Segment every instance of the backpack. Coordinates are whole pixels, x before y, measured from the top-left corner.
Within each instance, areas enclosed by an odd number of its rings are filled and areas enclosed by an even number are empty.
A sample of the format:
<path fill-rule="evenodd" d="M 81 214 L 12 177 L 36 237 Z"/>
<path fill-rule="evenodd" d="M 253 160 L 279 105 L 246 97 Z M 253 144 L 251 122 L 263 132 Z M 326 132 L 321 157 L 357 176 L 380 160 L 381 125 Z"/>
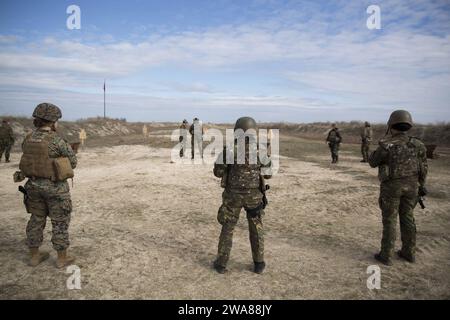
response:
<path fill-rule="evenodd" d="M 419 162 L 418 155 L 416 150 L 416 146 L 410 140 L 406 142 L 400 142 L 393 144 L 389 146 L 389 179 L 396 179 L 408 177 L 417 176 L 419 171 Z"/>
<path fill-rule="evenodd" d="M 337 133 L 336 130 L 331 130 L 329 133 L 328 138 L 327 140 L 332 143 L 340 143 L 340 138 L 339 138 Z"/>
<path fill-rule="evenodd" d="M 9 132 L 8 128 L 5 126 L 0 126 L 0 141 L 8 141 L 10 139 Z"/>

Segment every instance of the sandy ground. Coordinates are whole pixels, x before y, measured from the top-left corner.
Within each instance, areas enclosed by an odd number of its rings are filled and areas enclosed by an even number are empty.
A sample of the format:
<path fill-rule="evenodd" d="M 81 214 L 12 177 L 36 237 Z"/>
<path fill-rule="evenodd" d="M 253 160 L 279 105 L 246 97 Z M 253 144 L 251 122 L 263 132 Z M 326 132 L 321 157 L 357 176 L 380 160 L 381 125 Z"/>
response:
<path fill-rule="evenodd" d="M 430 171 L 431 190 L 435 197 L 430 196 L 426 210 L 415 209 L 418 227 L 418 244 L 417 263 L 412 265 L 395 258 L 393 267 L 381 267 L 381 290 L 368 290 L 366 268 L 376 263 L 372 257 L 379 247 L 381 232 L 381 217 L 377 206 L 378 188 L 376 171 L 363 164 L 353 155 L 344 153 L 342 164 L 333 167 L 291 158 L 281 158 L 281 172 L 270 181 L 269 204 L 265 218 L 267 271 L 261 276 L 251 272 L 252 264 L 246 219 L 243 213 L 236 229 L 229 273 L 220 276 L 210 267 L 215 255 L 220 226 L 215 219 L 221 202 L 220 181 L 213 176 L 211 165 L 179 165 L 170 163 L 170 150 L 138 145 L 87 149 L 79 154 L 79 166 L 72 190 L 74 212 L 70 230 L 72 244 L 71 251 L 77 258 L 76 264 L 81 268 L 81 290 L 68 290 L 65 285 L 69 274 L 55 268 L 55 254 L 50 246 L 50 222 L 45 232 L 43 249 L 51 252 L 51 258 L 36 268 L 27 267 L 27 250 L 25 244 L 25 228 L 28 217 L 24 209 L 21 196 L 12 180 L 20 154 L 12 154 L 12 164 L 0 163 L 0 299 L 290 299 L 450 299 L 450 191 L 448 171 Z"/>

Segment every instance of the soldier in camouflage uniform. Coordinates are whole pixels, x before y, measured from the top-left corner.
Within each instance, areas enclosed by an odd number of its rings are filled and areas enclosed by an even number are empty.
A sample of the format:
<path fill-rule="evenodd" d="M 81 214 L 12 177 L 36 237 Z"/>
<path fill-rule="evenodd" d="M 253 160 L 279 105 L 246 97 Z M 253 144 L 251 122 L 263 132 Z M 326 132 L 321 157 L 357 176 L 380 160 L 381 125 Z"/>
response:
<path fill-rule="evenodd" d="M 397 252 L 398 256 L 412 263 L 415 262 L 416 236 L 416 227 L 413 212 L 417 204 L 419 196 L 426 195 L 425 183 L 428 170 L 425 145 L 419 139 L 408 136 L 407 131 L 414 125 L 409 111 L 397 110 L 391 114 L 388 124 L 390 135 L 379 142 L 379 147 L 370 155 L 369 162 L 372 168 L 378 167 L 379 173 L 379 179 L 381 183 L 379 203 L 382 212 L 383 232 L 381 243 L 381 250 L 374 258 L 386 265 L 393 265 L 391 260 L 395 244 L 397 216 L 399 216 L 402 245 L 402 249 Z"/>
<path fill-rule="evenodd" d="M 10 162 L 10 152 L 13 145 L 15 141 L 15 137 L 14 136 L 13 131 L 7 119 L 3 119 L 2 124 L 0 127 L 0 162 L 4 152 L 5 156 L 5 162 L 8 163 Z"/>
<path fill-rule="evenodd" d="M 188 122 L 185 118 L 180 126 L 180 131 L 179 142 L 181 143 L 181 147 L 179 155 L 181 159 L 184 155 L 184 151 L 186 150 L 187 142 L 187 134 L 189 129 Z"/>
<path fill-rule="evenodd" d="M 370 123 L 366 121 L 363 129 L 361 133 L 361 151 L 363 159 L 362 158 L 361 162 L 364 163 L 368 162 L 369 156 L 370 146 L 372 138 L 373 132 Z"/>
<path fill-rule="evenodd" d="M 192 123 L 189 129 L 189 131 L 191 135 L 191 159 L 194 159 L 195 153 L 195 145 L 197 145 L 201 157 L 203 160 L 203 141 L 204 129 L 202 124 L 199 120 L 198 118 L 194 118 Z"/>
<path fill-rule="evenodd" d="M 332 163 L 338 163 L 339 158 L 339 154 L 340 143 L 342 142 L 342 138 L 340 133 L 338 129 L 334 123 L 333 123 L 331 129 L 328 134 L 326 141 L 328 143 L 331 153 L 332 159 Z"/>
<path fill-rule="evenodd" d="M 66 158 L 72 169 L 76 167 L 77 159 L 72 149 L 56 132 L 56 123 L 62 116 L 60 109 L 55 105 L 48 103 L 41 103 L 35 109 L 33 115 L 36 129 L 24 139 L 22 146 L 23 153 L 20 165 L 21 174 L 29 179 L 25 185 L 25 197 L 24 202 L 27 210 L 31 215 L 26 229 L 27 243 L 31 253 L 30 266 L 36 266 L 49 257 L 49 253 L 39 251 L 43 238 L 43 233 L 48 216 L 51 220 L 52 226 L 52 240 L 53 247 L 57 252 L 57 267 L 61 268 L 70 264 L 74 261 L 73 257 L 68 256 L 67 251 L 70 243 L 68 229 L 71 218 L 72 204 L 67 180 L 60 181 L 55 178 L 53 166 L 55 159 Z"/>
<path fill-rule="evenodd" d="M 254 265 L 254 272 L 258 273 L 262 273 L 265 267 L 264 256 L 264 245 L 263 224 L 262 220 L 264 215 L 265 199 L 265 194 L 262 193 L 262 187 L 265 187 L 264 179 L 269 179 L 271 176 L 264 169 L 270 169 L 271 164 L 269 158 L 259 159 L 256 143 L 250 143 L 250 138 L 246 137 L 245 147 L 245 155 L 239 159 L 240 156 L 237 151 L 239 138 L 235 137 L 234 150 L 230 150 L 227 148 L 220 154 L 214 166 L 214 175 L 219 178 L 222 178 L 222 185 L 225 189 L 222 196 L 223 203 L 219 209 L 217 218 L 222 227 L 218 247 L 218 256 L 214 263 L 214 267 L 218 273 L 225 273 L 232 246 L 233 231 L 238 221 L 242 207 L 246 210 L 250 236 L 250 240 Z M 237 120 L 235 127 L 235 135 L 246 132 L 250 129 L 254 130 L 254 137 L 256 137 L 256 123 L 254 119 L 248 117 L 244 117 Z M 250 152 L 253 152 L 255 161 L 250 161 L 251 157 Z"/>

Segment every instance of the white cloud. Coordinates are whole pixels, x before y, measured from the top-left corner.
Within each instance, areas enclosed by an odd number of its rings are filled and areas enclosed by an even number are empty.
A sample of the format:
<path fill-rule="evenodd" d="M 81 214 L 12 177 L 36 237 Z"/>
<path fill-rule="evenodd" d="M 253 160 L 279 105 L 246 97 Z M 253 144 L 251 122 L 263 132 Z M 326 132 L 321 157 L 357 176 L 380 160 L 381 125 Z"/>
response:
<path fill-rule="evenodd" d="M 276 79 L 289 82 L 290 90 L 298 89 L 303 98 L 286 94 L 277 96 L 270 92 L 263 98 L 250 95 L 239 96 L 226 84 L 219 88 L 204 81 L 186 80 L 158 81 L 165 87 L 181 93 L 191 94 L 196 93 L 209 95 L 198 103 L 216 107 L 245 106 L 303 108 L 370 108 L 400 103 L 418 110 L 426 104 L 440 116 L 450 117 L 448 106 L 450 87 L 450 37 L 449 28 L 441 23 L 450 21 L 448 12 L 442 9 L 443 2 L 417 1 L 413 3 L 394 1 L 381 1 L 383 28 L 378 34 L 365 29 L 365 12 L 363 4 L 353 2 L 337 2 L 337 12 L 319 12 L 315 3 L 308 3 L 302 11 L 288 9 L 277 12 L 277 17 L 265 22 L 257 21 L 239 25 L 227 25 L 195 31 L 165 32 L 130 41 L 116 41 L 108 34 L 108 41 L 73 41 L 49 37 L 34 42 L 26 46 L 3 45 L 7 36 L 0 36 L 0 85 L 50 89 L 67 88 L 82 91 L 105 77 L 111 79 L 131 78 L 136 74 L 146 71 L 150 75 L 155 68 L 167 68 L 207 73 L 221 71 L 259 73 L 267 67 L 274 65 L 266 75 L 266 82 Z M 279 84 L 273 91 L 284 90 Z M 436 20 L 424 22 L 427 17 Z M 226 92 L 221 98 L 217 92 Z M 172 99 L 171 103 L 184 103 Z M 354 18 L 360 12 L 360 17 Z"/>

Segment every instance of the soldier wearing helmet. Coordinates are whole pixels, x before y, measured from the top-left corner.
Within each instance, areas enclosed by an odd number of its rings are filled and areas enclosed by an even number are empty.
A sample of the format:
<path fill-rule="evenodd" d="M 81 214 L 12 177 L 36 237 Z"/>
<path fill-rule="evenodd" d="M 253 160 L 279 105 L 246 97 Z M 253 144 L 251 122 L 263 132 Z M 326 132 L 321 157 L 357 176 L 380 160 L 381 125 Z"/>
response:
<path fill-rule="evenodd" d="M 361 151 L 363 159 L 360 161 L 364 163 L 368 162 L 370 149 L 370 145 L 372 140 L 373 132 L 370 123 L 366 121 L 364 127 L 361 132 Z"/>
<path fill-rule="evenodd" d="M 42 103 L 37 106 L 33 113 L 35 130 L 25 137 L 22 147 L 23 153 L 19 166 L 21 171 L 15 174 L 21 177 L 20 182 L 25 176 L 28 180 L 23 190 L 24 196 L 24 202 L 27 212 L 31 214 L 26 230 L 27 239 L 26 243 L 30 250 L 30 266 L 36 266 L 48 258 L 50 253 L 38 251 L 43 241 L 43 233 L 48 216 L 52 222 L 52 240 L 53 247 L 57 252 L 57 258 L 56 267 L 61 268 L 70 264 L 74 261 L 73 257 L 68 256 L 67 251 L 70 243 L 68 230 L 71 217 L 72 205 L 67 178 L 73 177 L 73 170 L 77 164 L 77 158 L 70 146 L 56 132 L 57 121 L 62 117 L 61 110 L 56 106 L 50 103 Z"/>
<path fill-rule="evenodd" d="M 266 186 L 264 180 L 271 178 L 271 163 L 268 157 L 261 159 L 256 144 L 256 132 L 257 126 L 255 120 L 249 117 L 244 117 L 237 120 L 235 127 L 235 139 L 233 148 L 225 147 L 223 152 L 219 155 L 214 166 L 214 175 L 222 180 L 222 186 L 225 190 L 222 195 L 222 204 L 219 209 L 217 218 L 222 227 L 218 247 L 218 254 L 213 267 L 220 273 L 225 273 L 227 264 L 230 256 L 234 229 L 238 221 L 242 208 L 246 210 L 249 229 L 251 247 L 255 273 L 262 273 L 265 267 L 264 254 L 263 216 L 266 203 L 265 194 Z"/>
<path fill-rule="evenodd" d="M 189 129 L 189 125 L 187 120 L 185 118 L 180 126 L 180 131 L 179 142 L 181 143 L 181 147 L 179 155 L 180 155 L 180 158 L 182 158 L 186 149 L 187 145 L 187 136 Z"/>
<path fill-rule="evenodd" d="M 425 145 L 419 139 L 409 136 L 408 132 L 413 126 L 411 114 L 404 110 L 397 110 L 392 113 L 388 122 L 388 131 L 389 135 L 380 141 L 377 150 L 372 153 L 369 159 L 370 167 L 378 167 L 378 174 L 381 185 L 379 203 L 382 213 L 383 231 L 380 251 L 374 258 L 386 265 L 392 265 L 392 258 L 395 245 L 397 217 L 399 215 L 402 247 L 397 253 L 399 257 L 411 263 L 415 262 L 416 238 L 416 227 L 413 213 L 418 201 L 418 197 L 426 195 L 426 179 L 428 170 Z"/>
<path fill-rule="evenodd" d="M 12 129 L 9 123 L 9 120 L 5 118 L 5 119 L 2 120 L 2 123 L 0 127 L 0 162 L 4 152 L 5 156 L 5 162 L 8 163 L 10 162 L 10 152 L 13 145 L 15 141 L 15 137 Z"/>
<path fill-rule="evenodd" d="M 338 163 L 339 159 L 339 151 L 340 145 L 342 141 L 342 137 L 339 130 L 336 125 L 333 122 L 332 127 L 328 133 L 326 141 L 328 143 L 330 150 L 332 159 L 332 163 Z"/>
<path fill-rule="evenodd" d="M 202 122 L 197 118 L 194 118 L 192 123 L 189 129 L 189 133 L 191 134 L 191 159 L 194 159 L 195 155 L 195 146 L 197 145 L 198 150 L 201 157 L 203 160 L 203 136 L 205 132 L 203 126 Z"/>

